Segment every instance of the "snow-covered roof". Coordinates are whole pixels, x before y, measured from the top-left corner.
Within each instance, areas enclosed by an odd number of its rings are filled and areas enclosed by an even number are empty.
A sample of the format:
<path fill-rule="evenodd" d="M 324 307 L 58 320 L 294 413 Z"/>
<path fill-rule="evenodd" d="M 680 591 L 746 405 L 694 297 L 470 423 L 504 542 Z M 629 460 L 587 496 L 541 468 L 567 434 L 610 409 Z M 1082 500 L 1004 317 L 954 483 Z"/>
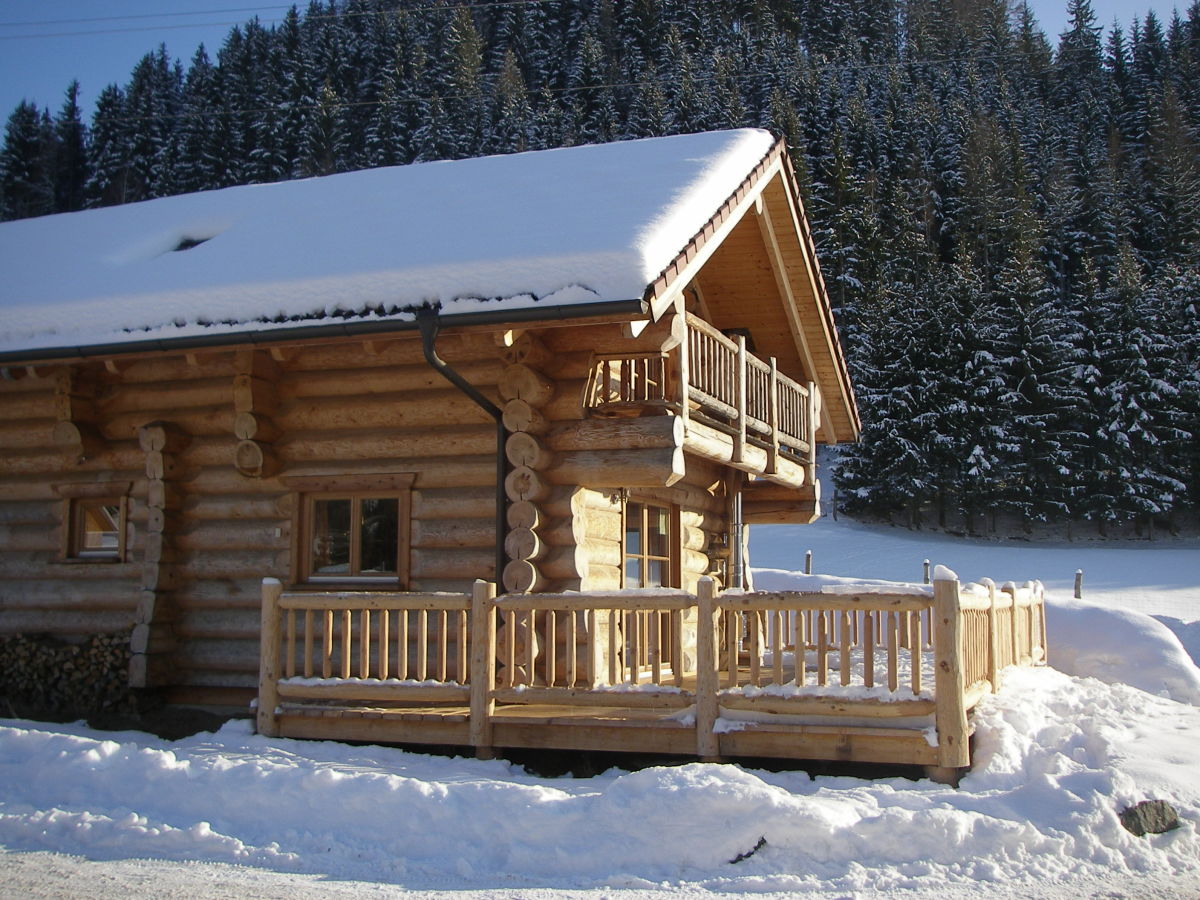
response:
<path fill-rule="evenodd" d="M 405 320 L 421 304 L 440 303 L 444 315 L 641 299 L 649 286 L 770 150 L 774 139 L 765 131 L 744 129 L 370 170 L 267 185 L 245 186 L 0 224 L 0 352 L 58 349 L 288 327 L 343 317 Z"/>

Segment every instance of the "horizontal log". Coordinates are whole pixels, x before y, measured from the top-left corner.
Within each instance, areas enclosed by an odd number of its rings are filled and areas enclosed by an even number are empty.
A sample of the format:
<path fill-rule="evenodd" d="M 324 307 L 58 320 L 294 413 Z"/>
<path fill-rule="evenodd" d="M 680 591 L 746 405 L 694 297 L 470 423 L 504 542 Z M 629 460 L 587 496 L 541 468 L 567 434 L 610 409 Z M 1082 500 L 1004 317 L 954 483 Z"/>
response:
<path fill-rule="evenodd" d="M 536 560 L 542 556 L 546 548 L 537 533 L 529 528 L 519 527 L 510 530 L 504 541 L 505 552 L 510 560 Z"/>
<path fill-rule="evenodd" d="M 321 341 L 313 340 L 297 345 L 282 367 L 287 371 L 304 372 L 350 369 L 367 364 L 372 366 L 409 365 L 417 366 L 425 364 L 419 335 L 414 330 L 377 337 L 369 341 L 350 342 L 341 337 Z M 496 359 L 496 348 L 491 334 L 486 332 L 447 331 L 438 335 L 437 348 L 439 356 L 456 367 L 465 366 L 475 359 Z"/>
<path fill-rule="evenodd" d="M 286 551 L 233 549 L 221 551 L 200 551 L 194 550 L 183 552 L 175 565 L 181 578 L 188 581 L 213 580 L 242 580 L 259 581 L 264 577 L 287 578 L 290 553 Z"/>
<path fill-rule="evenodd" d="M 532 469 L 539 470 L 550 467 L 554 460 L 554 454 L 543 445 L 536 436 L 523 432 L 518 432 L 509 435 L 505 445 L 505 452 L 508 460 L 514 467 L 527 466 Z"/>
<path fill-rule="evenodd" d="M 236 415 L 230 402 L 226 399 L 218 404 L 206 406 L 157 411 L 137 411 L 103 416 L 98 424 L 106 440 L 121 440 L 136 435 L 137 429 L 151 419 L 169 417 L 173 423 L 190 435 L 223 436 L 231 433 Z"/>
<path fill-rule="evenodd" d="M 550 582 L 541 572 L 536 562 L 526 559 L 515 559 L 508 562 L 503 570 L 502 583 L 505 592 L 518 594 L 545 590 Z"/>
<path fill-rule="evenodd" d="M 397 680 L 357 679 L 349 682 L 340 682 L 324 684 L 305 684 L 281 680 L 278 684 L 279 697 L 285 700 L 355 700 L 399 703 L 414 702 L 437 702 L 445 704 L 465 704 L 469 699 L 469 687 L 447 684 L 443 686 L 424 685 L 407 685 Z"/>
<path fill-rule="evenodd" d="M 173 411 L 189 407 L 215 406 L 232 403 L 231 383 L 229 377 L 220 377 L 171 382 L 128 384 L 123 383 L 97 397 L 97 411 L 102 419 L 128 412 L 140 412 L 161 413 L 161 418 L 169 420 Z"/>
<path fill-rule="evenodd" d="M 764 481 L 757 481 L 744 486 L 742 503 L 743 519 L 747 524 L 809 524 L 820 516 L 820 482 L 811 482 L 794 489 Z"/>
<path fill-rule="evenodd" d="M 616 566 L 609 566 L 598 564 L 589 564 L 587 575 L 582 578 L 578 589 L 582 591 L 595 591 L 618 590 L 624 586 L 624 579 L 622 567 Z"/>
<path fill-rule="evenodd" d="M 454 519 L 415 519 L 412 524 L 411 546 L 418 548 L 439 548 L 494 547 L 496 540 L 496 524 L 494 518 L 458 518 Z"/>
<path fill-rule="evenodd" d="M 773 471 L 768 471 L 768 453 L 761 448 L 748 443 L 744 446 L 741 459 L 735 459 L 734 438 L 724 432 L 693 420 L 689 424 L 684 446 L 688 452 L 722 465 L 727 465 L 755 474 L 774 482 L 798 488 L 807 482 L 805 467 L 777 454 Z"/>
<path fill-rule="evenodd" d="M 240 440 L 254 440 L 262 442 L 272 442 L 279 437 L 280 431 L 271 418 L 263 414 L 254 412 L 238 412 L 234 417 L 232 428 L 235 436 Z"/>
<path fill-rule="evenodd" d="M 537 705 L 593 706 L 638 709 L 683 709 L 696 701 L 690 692 L 624 691 L 588 690 L 582 689 L 522 687 L 518 689 L 496 689 L 491 696 L 499 703 Z"/>
<path fill-rule="evenodd" d="M 891 702 L 869 699 L 841 699 L 835 696 L 823 697 L 808 697 L 801 695 L 786 698 L 766 695 L 746 697 L 742 693 L 725 690 L 719 694 L 719 705 L 725 709 L 747 710 L 770 714 L 848 716 L 868 718 L 890 718 L 921 717 L 933 714 L 935 705 L 933 700 L 902 699 Z"/>
<path fill-rule="evenodd" d="M 496 501 L 494 489 L 455 488 L 415 489 L 411 496 L 413 519 L 430 519 L 477 518 L 492 517 L 494 522 L 496 507 Z"/>
<path fill-rule="evenodd" d="M 767 611 L 779 609 L 799 610 L 866 611 L 899 612 L 931 609 L 933 595 L 871 593 L 859 594 L 840 594 L 773 592 L 757 592 L 749 594 L 724 594 L 718 597 L 719 608 L 736 611 Z"/>
<path fill-rule="evenodd" d="M 61 516 L 62 506 L 61 502 L 47 501 L 11 501 L 0 505 L 0 524 L 16 526 L 49 526 L 58 524 Z"/>
<path fill-rule="evenodd" d="M 233 550 L 257 551 L 267 553 L 276 553 L 289 546 L 291 531 L 291 522 L 265 523 L 260 520 L 224 520 L 202 519 L 188 522 L 184 528 L 170 534 L 172 542 L 180 551 L 199 552 L 215 552 Z"/>
<path fill-rule="evenodd" d="M 695 598 L 686 592 L 679 590 L 656 589 L 648 592 L 614 591 L 610 593 L 598 592 L 586 595 L 570 592 L 547 593 L 518 597 L 499 597 L 496 602 L 497 609 L 574 611 L 601 610 L 643 610 L 666 611 L 692 609 L 695 604 Z"/>
<path fill-rule="evenodd" d="M 0 403 L 3 407 L 6 421 L 10 423 L 21 422 L 30 420 L 41 421 L 53 415 L 54 403 L 54 391 L 50 384 L 40 390 L 16 393 L 7 391 L 0 395 Z"/>
<path fill-rule="evenodd" d="M 135 608 L 140 589 L 139 582 L 127 576 L 123 579 L 104 582 L 70 582 L 53 579 L 37 580 L 33 579 L 6 581 L 0 588 L 0 608 L 34 610 L 38 609 L 91 610 L 125 610 L 131 614 Z"/>
<path fill-rule="evenodd" d="M 352 591 L 308 592 L 283 592 L 279 601 L 279 608 L 285 610 L 324 610 L 379 611 L 383 610 L 402 611 L 466 611 L 470 609 L 471 597 L 464 593 L 440 594 L 414 592 Z"/>
<path fill-rule="evenodd" d="M 496 563 L 494 550 L 490 548 L 461 548 L 455 549 L 433 548 L 415 548 L 411 551 L 410 562 L 410 572 L 414 579 L 432 578 L 437 579 L 467 578 L 474 579 L 495 580 L 495 571 Z"/>
<path fill-rule="evenodd" d="M 41 551 L 50 552 L 57 552 L 61 545 L 61 529 L 57 522 L 52 524 L 30 525 L 0 524 L 0 546 L 7 552 L 19 552 L 24 553 Z"/>
<path fill-rule="evenodd" d="M 548 404 L 555 394 L 556 388 L 554 381 L 536 369 L 523 364 L 518 363 L 508 365 L 501 371 L 497 384 L 497 389 L 502 400 L 507 401 L 515 399 L 525 400 L 535 408 L 541 408 Z"/>
<path fill-rule="evenodd" d="M 42 419 L 6 420 L 0 423 L 0 451 L 9 450 L 18 450 L 25 451 L 55 447 L 55 442 L 53 432 L 57 423 L 52 417 Z M 0 408 L 3 408 L 4 399 L 0 396 Z M 8 415 L 7 408 L 3 414 Z"/>
<path fill-rule="evenodd" d="M 297 464 L 288 466 L 283 474 L 291 476 L 327 476 L 336 477 L 375 473 L 385 469 L 395 472 L 411 472 L 417 475 L 414 487 L 420 489 L 458 487 L 495 486 L 496 464 L 494 455 L 455 457 L 416 457 L 397 462 L 393 460 L 359 461 Z M 187 489 L 194 490 L 190 483 Z"/>
<path fill-rule="evenodd" d="M 505 489 L 508 499 L 513 502 L 526 501 L 537 503 L 547 498 L 550 493 L 550 484 L 543 475 L 527 466 L 518 466 L 510 471 L 505 479 Z"/>
<path fill-rule="evenodd" d="M 0 585 L 0 591 L 8 592 L 8 579 L 29 579 L 35 581 L 45 580 L 49 583 L 60 582 L 86 581 L 105 582 L 131 578 L 140 578 L 140 562 L 120 562 L 105 560 L 81 560 L 64 561 L 60 559 L 58 549 L 51 550 L 6 552 L 0 547 Z"/>
<path fill-rule="evenodd" d="M 494 453 L 496 448 L 495 427 L 469 425 L 463 426 L 357 430 L 347 429 L 334 434 L 310 431 L 288 433 L 274 444 L 280 457 L 292 463 L 300 463 L 324 460 L 379 459 L 399 459 L 434 455 L 453 456 Z"/>
<path fill-rule="evenodd" d="M 516 398 L 506 402 L 502 410 L 502 421 L 504 426 L 509 432 L 518 433 L 543 434 L 549 427 L 549 423 L 544 415 L 526 400 Z"/>
<path fill-rule="evenodd" d="M 531 529 L 538 529 L 543 520 L 537 504 L 529 500 L 518 500 L 508 503 L 506 513 L 506 521 L 509 528 L 514 529 L 520 528 Z"/>
<path fill-rule="evenodd" d="M 670 486 L 679 481 L 685 474 L 684 452 L 681 448 L 664 447 L 621 450 L 586 450 L 572 451 L 561 454 L 554 468 L 546 471 L 545 476 L 551 483 L 635 488 L 655 486 Z"/>
<path fill-rule="evenodd" d="M 290 493 L 276 494 L 204 495 L 184 495 L 180 493 L 183 514 L 190 520 L 277 520 L 290 518 L 294 507 L 294 495 Z M 150 506 L 150 497 L 146 501 Z"/>
<path fill-rule="evenodd" d="M 599 418 L 583 419 L 557 424 L 546 434 L 545 444 L 550 450 L 560 451 L 619 448 L 627 449 L 673 447 L 684 446 L 684 421 L 676 416 L 648 416 L 640 418 Z"/>
<path fill-rule="evenodd" d="M 454 387 L 441 390 L 432 390 L 416 396 L 393 392 L 361 397 L 352 403 L 340 397 L 306 398 L 285 401 L 274 417 L 276 424 L 286 432 L 301 431 L 342 431 L 348 429 L 414 429 L 443 426 L 448 423 L 463 424 L 491 424 L 495 421 L 468 397 Z"/>
<path fill-rule="evenodd" d="M 86 637 L 99 633 L 121 632 L 132 627 L 132 613 L 119 610 L 95 610 L 81 609 L 59 610 L 28 610 L 0 609 L 0 634 L 25 634 L 32 633 L 52 635 L 62 637 Z"/>
<path fill-rule="evenodd" d="M 428 391 L 444 391 L 447 383 L 443 376 L 422 359 L 409 364 L 397 365 L 365 365 L 360 367 L 317 371 L 289 372 L 280 379 L 279 386 L 280 396 L 290 398 L 339 397 L 345 400 L 363 395 L 391 393 L 419 394 Z M 495 359 L 478 359 L 464 362 L 457 370 L 471 385 L 495 384 L 504 364 Z"/>

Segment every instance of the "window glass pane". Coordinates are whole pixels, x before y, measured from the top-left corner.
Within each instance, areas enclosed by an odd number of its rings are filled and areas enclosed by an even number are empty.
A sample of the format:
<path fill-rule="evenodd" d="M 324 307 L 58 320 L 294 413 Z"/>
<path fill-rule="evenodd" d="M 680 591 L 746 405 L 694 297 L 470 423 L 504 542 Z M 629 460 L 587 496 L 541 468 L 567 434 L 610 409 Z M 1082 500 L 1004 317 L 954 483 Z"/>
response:
<path fill-rule="evenodd" d="M 94 556 L 117 555 L 119 551 L 120 505 L 115 503 L 100 501 L 82 501 L 77 504 L 78 524 L 78 553 Z"/>
<path fill-rule="evenodd" d="M 627 558 L 625 562 L 625 587 L 632 588 L 641 587 L 641 561 L 637 558 Z"/>
<path fill-rule="evenodd" d="M 350 535 L 351 499 L 322 499 L 313 501 L 312 532 L 312 573 L 317 574 L 348 574 L 350 570 Z"/>
<path fill-rule="evenodd" d="M 360 573 L 365 574 L 395 574 L 398 570 L 398 538 L 399 500 L 395 498 L 366 498 L 361 501 L 361 560 Z"/>
<path fill-rule="evenodd" d="M 646 565 L 646 577 L 644 587 L 660 587 L 666 585 L 666 564 L 661 560 L 649 559 Z"/>
<path fill-rule="evenodd" d="M 638 554 L 642 552 L 641 545 L 642 504 L 632 502 L 627 505 L 626 516 L 625 549 L 626 554 Z"/>
<path fill-rule="evenodd" d="M 670 555 L 669 545 L 670 529 L 670 521 L 669 512 L 665 507 L 652 506 L 648 508 L 646 542 L 648 555 L 666 557 Z"/>

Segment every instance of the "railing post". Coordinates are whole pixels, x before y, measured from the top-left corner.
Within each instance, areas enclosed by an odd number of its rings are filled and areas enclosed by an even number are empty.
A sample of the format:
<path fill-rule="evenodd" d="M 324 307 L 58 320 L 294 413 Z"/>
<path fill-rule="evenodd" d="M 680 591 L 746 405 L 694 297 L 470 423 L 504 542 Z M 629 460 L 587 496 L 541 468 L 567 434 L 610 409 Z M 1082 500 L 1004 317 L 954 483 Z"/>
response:
<path fill-rule="evenodd" d="M 496 584 L 476 579 L 472 589 L 470 669 L 469 677 L 470 705 L 469 736 L 479 759 L 492 759 L 492 719 L 495 707 L 494 695 L 496 664 L 496 612 L 495 608 Z"/>
<path fill-rule="evenodd" d="M 817 405 L 818 401 L 817 386 L 814 382 L 807 382 L 808 395 L 806 406 L 806 412 L 807 420 L 804 437 L 808 442 L 808 452 L 806 456 L 806 476 L 811 484 L 816 484 L 816 438 L 818 414 Z"/>
<path fill-rule="evenodd" d="M 935 720 L 938 739 L 938 765 L 943 768 L 962 768 L 970 765 L 967 716 L 965 706 L 962 649 L 962 616 L 959 593 L 959 582 L 955 576 L 934 579 L 935 659 Z"/>
<path fill-rule="evenodd" d="M 999 663 L 1000 644 L 999 621 L 996 599 L 996 587 L 994 581 L 984 578 L 983 582 L 988 589 L 989 595 L 988 623 L 989 641 L 989 651 L 988 678 L 993 692 L 1000 692 L 1000 673 L 1002 669 Z"/>
<path fill-rule="evenodd" d="M 278 736 L 279 731 L 276 710 L 278 703 L 278 682 L 280 675 L 280 629 L 281 619 L 279 603 L 283 588 L 282 583 L 276 578 L 263 578 L 261 593 L 260 650 L 260 669 L 256 718 L 256 729 L 259 734 L 270 737 Z"/>
<path fill-rule="evenodd" d="M 776 473 L 779 448 L 779 393 L 777 359 L 773 356 L 769 358 L 770 374 L 768 405 L 768 424 L 770 431 L 770 446 L 766 468 L 768 474 Z"/>
<path fill-rule="evenodd" d="M 1039 618 L 1039 630 L 1042 654 L 1040 662 L 1044 665 L 1048 665 L 1048 651 L 1044 592 L 1044 587 L 1039 580 L 1037 584 L 1037 606 Z"/>
<path fill-rule="evenodd" d="M 739 333 L 736 337 L 737 346 L 735 384 L 736 431 L 734 435 L 733 456 L 733 462 L 737 464 L 743 461 L 746 438 L 747 384 L 747 363 L 746 336 Z"/>
<path fill-rule="evenodd" d="M 683 316 L 683 334 L 678 349 L 678 388 L 679 416 L 683 421 L 685 433 L 686 434 L 690 416 L 690 382 L 691 350 L 691 328 L 685 316 Z"/>
<path fill-rule="evenodd" d="M 696 711 L 697 754 L 703 761 L 719 761 L 719 739 L 714 730 L 719 711 L 718 702 L 718 656 L 716 646 L 716 633 L 718 612 L 713 578 L 706 576 L 700 579 L 697 590 L 698 615 L 697 632 Z"/>

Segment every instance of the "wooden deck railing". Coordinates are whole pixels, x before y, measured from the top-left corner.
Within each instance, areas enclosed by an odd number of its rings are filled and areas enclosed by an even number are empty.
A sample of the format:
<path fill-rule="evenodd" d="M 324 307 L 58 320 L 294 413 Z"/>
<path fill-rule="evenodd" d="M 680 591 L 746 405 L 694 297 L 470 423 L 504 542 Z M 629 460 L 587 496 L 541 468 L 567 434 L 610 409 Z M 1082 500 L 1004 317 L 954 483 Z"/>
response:
<path fill-rule="evenodd" d="M 350 705 L 427 706 L 431 703 L 469 707 L 469 742 L 484 753 L 493 745 L 493 723 L 504 709 L 540 707 L 581 710 L 603 707 L 611 724 L 615 708 L 638 712 L 637 727 L 655 727 L 645 712 L 660 710 L 678 730 L 681 716 L 694 706 L 695 753 L 703 758 L 718 758 L 724 741 L 736 748 L 738 730 L 767 728 L 775 733 L 838 733 L 885 748 L 906 735 L 923 744 L 928 728 L 937 734 L 936 765 L 949 770 L 968 766 L 969 712 L 985 693 L 998 689 L 1004 667 L 1046 662 L 1044 599 L 1039 585 L 998 589 L 990 582 L 960 588 L 957 579 L 937 579 L 932 587 L 801 592 L 717 593 L 707 577 L 696 594 L 667 590 L 495 596 L 494 586 L 478 581 L 473 594 L 341 593 L 285 592 L 277 581 L 264 580 L 262 650 L 258 727 L 263 734 L 278 734 L 280 715 L 307 704 L 338 704 L 332 715 Z M 887 749 L 872 748 L 867 759 L 887 760 Z M 585 714 L 570 721 L 594 724 Z"/>
<path fill-rule="evenodd" d="M 730 338 L 700 318 L 687 315 L 687 342 L 669 353 L 618 354 L 595 357 L 587 382 L 584 403 L 587 410 L 613 415 L 642 413 L 648 409 L 673 410 L 679 414 L 696 412 L 733 434 L 736 442 L 756 441 L 776 454 L 781 448 L 804 463 L 814 462 L 817 394 L 814 384 L 801 384 L 778 371 L 774 358 L 764 361 L 747 351 L 745 337 Z"/>

